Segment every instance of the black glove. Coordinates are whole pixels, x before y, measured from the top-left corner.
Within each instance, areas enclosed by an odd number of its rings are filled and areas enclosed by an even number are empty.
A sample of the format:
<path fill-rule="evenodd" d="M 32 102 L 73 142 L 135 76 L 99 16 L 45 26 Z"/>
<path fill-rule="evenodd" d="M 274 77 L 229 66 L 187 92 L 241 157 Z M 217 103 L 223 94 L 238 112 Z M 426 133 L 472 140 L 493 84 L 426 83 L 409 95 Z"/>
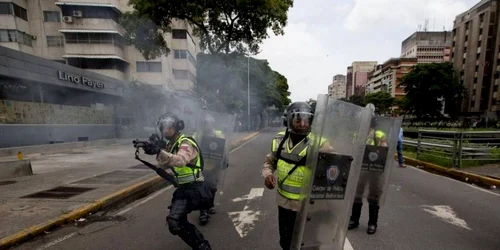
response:
<path fill-rule="evenodd" d="M 148 143 L 144 148 L 144 150 L 145 154 L 152 155 L 156 155 L 160 152 L 161 148 L 155 143 Z"/>

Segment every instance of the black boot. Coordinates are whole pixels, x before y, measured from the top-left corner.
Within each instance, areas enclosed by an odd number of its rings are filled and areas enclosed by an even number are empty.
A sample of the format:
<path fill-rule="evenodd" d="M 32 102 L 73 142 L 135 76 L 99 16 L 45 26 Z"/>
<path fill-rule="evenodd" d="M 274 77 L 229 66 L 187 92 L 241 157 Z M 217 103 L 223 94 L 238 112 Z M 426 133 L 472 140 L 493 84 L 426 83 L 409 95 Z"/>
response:
<path fill-rule="evenodd" d="M 379 209 L 380 208 L 378 205 L 374 205 L 370 204 L 369 207 L 369 217 L 367 233 L 369 234 L 373 234 L 376 232 L 377 228 L 378 217 Z"/>
<path fill-rule="evenodd" d="M 211 250 L 211 247 L 208 241 L 205 240 L 204 242 L 199 245 L 196 249 L 197 250 Z"/>
<path fill-rule="evenodd" d="M 208 211 L 206 210 L 200 210 L 200 212 L 199 221 L 201 225 L 206 225 L 208 223 L 210 216 L 208 215 Z"/>
<path fill-rule="evenodd" d="M 350 219 L 348 229 L 349 230 L 356 228 L 359 226 L 359 221 L 361 213 L 362 207 L 362 203 L 357 203 L 356 201 L 353 205 Z"/>

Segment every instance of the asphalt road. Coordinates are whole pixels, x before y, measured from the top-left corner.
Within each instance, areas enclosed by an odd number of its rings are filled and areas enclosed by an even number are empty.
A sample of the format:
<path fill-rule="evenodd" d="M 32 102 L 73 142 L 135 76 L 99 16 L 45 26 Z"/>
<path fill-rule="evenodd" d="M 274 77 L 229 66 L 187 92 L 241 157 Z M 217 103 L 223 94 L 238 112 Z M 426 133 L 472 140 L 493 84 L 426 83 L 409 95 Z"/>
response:
<path fill-rule="evenodd" d="M 368 207 L 364 205 L 360 228 L 348 232 L 348 243 L 345 249 L 416 249 L 487 249 L 496 250 L 500 249 L 500 199 L 499 195 L 462 183 L 409 167 L 403 169 L 394 167 L 385 207 L 381 208 L 378 231 L 375 235 L 366 235 Z M 244 200 L 246 194 L 259 194 L 264 186 L 260 174 L 260 170 L 264 156 L 270 148 L 270 140 L 276 131 L 262 134 L 231 153 L 230 167 L 226 174 L 223 193 L 216 198 L 218 213 L 212 216 L 212 220 L 207 226 L 199 226 L 197 222 L 198 211 L 190 214 L 190 221 L 195 223 L 209 241 L 214 249 L 279 249 L 277 221 L 277 208 L 275 204 L 275 191 L 265 189 L 261 197 Z M 24 249 L 154 249 L 185 250 L 190 249 L 179 238 L 171 235 L 165 223 L 165 219 L 173 188 L 167 188 L 111 213 L 109 217 L 102 216 L 100 220 L 81 226 L 70 225 L 15 248 Z M 237 229 L 233 222 L 240 214 L 246 214 L 246 224 Z"/>

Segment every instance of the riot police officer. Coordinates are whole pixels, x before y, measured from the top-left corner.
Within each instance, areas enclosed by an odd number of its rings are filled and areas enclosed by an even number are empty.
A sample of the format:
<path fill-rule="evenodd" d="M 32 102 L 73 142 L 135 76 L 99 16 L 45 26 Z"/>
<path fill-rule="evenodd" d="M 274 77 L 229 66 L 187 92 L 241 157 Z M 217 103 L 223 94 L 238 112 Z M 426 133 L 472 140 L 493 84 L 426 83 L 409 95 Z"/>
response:
<path fill-rule="evenodd" d="M 358 184 L 356 198 L 352 207 L 352 211 L 349 223 L 348 229 L 350 230 L 359 227 L 359 219 L 361 215 L 362 205 L 362 198 L 366 185 L 369 185 L 368 195 L 369 211 L 369 217 L 367 233 L 369 234 L 373 234 L 376 232 L 378 219 L 379 207 L 377 198 L 381 191 L 381 187 L 380 178 L 363 178 L 361 176 Z M 387 147 L 387 137 L 385 133 L 381 130 L 377 129 L 377 117 L 372 117 L 370 124 L 370 131 L 366 143 L 367 145 L 378 146 L 382 146 Z"/>
<path fill-rule="evenodd" d="M 220 130 L 215 129 L 215 119 L 212 115 L 208 114 L 205 117 L 202 127 L 202 134 L 205 136 L 220 138 L 225 138 L 224 133 Z M 204 209 L 200 210 L 199 221 L 201 225 L 207 224 L 210 218 L 209 214 L 216 214 L 215 206 L 213 206 L 208 209 Z M 212 176 L 216 173 L 210 173 L 210 171 L 204 171 L 205 182 L 206 181 L 210 182 L 216 189 L 218 176 Z M 226 154 L 223 162 L 223 166 L 227 168 L 228 165 L 227 156 Z M 197 138 L 199 136 L 199 132 L 195 132 L 193 137 Z M 215 196 L 212 200 L 212 205 L 214 202 Z M 213 171 L 216 172 L 218 171 Z"/>
<path fill-rule="evenodd" d="M 210 250 L 211 248 L 209 243 L 197 229 L 193 224 L 189 223 L 187 216 L 191 211 L 196 210 L 205 209 L 211 206 L 210 202 L 212 201 L 215 191 L 203 182 L 201 173 L 202 163 L 202 159 L 198 145 L 192 138 L 188 138 L 180 131 L 184 129 L 184 122 L 173 114 L 166 114 L 161 116 L 157 123 L 160 132 L 168 142 L 165 148 L 160 148 L 154 144 L 150 144 L 144 149 L 146 154 L 155 155 L 158 162 L 161 166 L 170 170 L 174 175 L 179 186 L 175 191 L 169 208 L 170 212 L 166 219 L 170 231 L 173 235 L 177 235 L 193 249 L 200 250 Z"/>
<path fill-rule="evenodd" d="M 310 105 L 305 102 L 294 102 L 288 106 L 284 114 L 283 123 L 286 128 L 284 132 L 278 133 L 272 141 L 272 151 L 266 156 L 261 173 L 265 180 L 264 183 L 267 188 L 273 189 L 277 186 L 277 195 L 276 199 L 278 206 L 278 216 L 280 239 L 280 245 L 282 249 L 286 250 L 290 249 L 297 211 L 300 209 L 301 204 L 299 200 L 302 185 L 305 183 L 303 179 L 305 168 L 306 154 L 311 141 L 315 139 L 310 133 L 314 114 Z M 326 140 L 322 140 L 320 150 L 324 151 L 331 150 L 331 146 Z M 276 179 L 273 173 L 278 170 L 278 178 Z"/>

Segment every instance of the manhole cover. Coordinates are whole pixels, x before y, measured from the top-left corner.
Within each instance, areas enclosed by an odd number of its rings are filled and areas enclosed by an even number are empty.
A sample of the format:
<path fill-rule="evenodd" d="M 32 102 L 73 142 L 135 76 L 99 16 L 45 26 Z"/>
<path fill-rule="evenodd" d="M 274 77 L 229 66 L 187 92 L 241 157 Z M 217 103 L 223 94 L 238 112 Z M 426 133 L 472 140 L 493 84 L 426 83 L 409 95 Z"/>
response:
<path fill-rule="evenodd" d="M 133 180 L 143 176 L 149 174 L 149 172 L 143 171 L 115 171 L 92 177 L 88 178 L 72 183 L 73 184 L 80 185 L 103 184 L 112 184 L 110 185 L 122 184 Z"/>
<path fill-rule="evenodd" d="M 11 181 L 0 181 L 0 186 L 13 184 L 17 182 L 18 181 L 9 180 Z"/>
<path fill-rule="evenodd" d="M 96 188 L 78 187 L 69 187 L 62 186 L 51 189 L 39 192 L 24 196 L 20 198 L 39 198 L 60 199 L 66 199 L 92 190 Z"/>

